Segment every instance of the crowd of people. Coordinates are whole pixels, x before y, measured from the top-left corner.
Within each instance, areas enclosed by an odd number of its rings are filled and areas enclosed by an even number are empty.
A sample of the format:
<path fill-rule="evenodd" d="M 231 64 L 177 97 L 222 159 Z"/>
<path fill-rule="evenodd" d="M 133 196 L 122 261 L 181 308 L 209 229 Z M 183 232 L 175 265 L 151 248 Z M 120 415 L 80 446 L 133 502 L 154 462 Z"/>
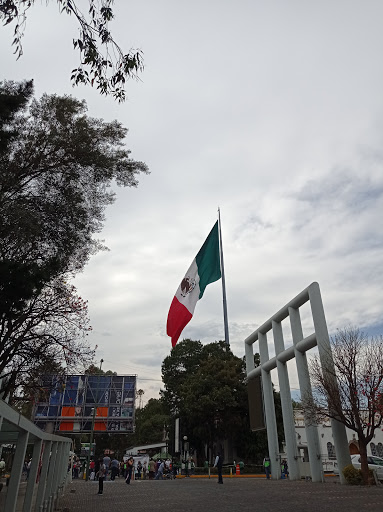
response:
<path fill-rule="evenodd" d="M 106 480 L 114 481 L 117 478 L 124 478 L 127 485 L 129 485 L 132 479 L 139 480 L 162 480 L 165 478 L 175 479 L 180 467 L 169 459 L 162 459 L 154 460 L 152 457 L 148 462 L 139 460 L 135 462 L 132 456 L 122 461 L 115 459 L 111 459 L 107 454 L 96 461 L 92 460 L 90 463 L 90 480 L 98 480 L 99 486 L 98 494 L 103 494 L 103 485 Z"/>

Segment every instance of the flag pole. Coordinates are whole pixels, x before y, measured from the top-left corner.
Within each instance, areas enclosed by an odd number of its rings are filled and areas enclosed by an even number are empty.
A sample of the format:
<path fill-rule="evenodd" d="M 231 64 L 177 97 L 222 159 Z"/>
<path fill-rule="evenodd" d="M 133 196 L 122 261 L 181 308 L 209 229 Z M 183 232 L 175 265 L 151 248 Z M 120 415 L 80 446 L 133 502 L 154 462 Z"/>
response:
<path fill-rule="evenodd" d="M 230 347 L 229 338 L 228 320 L 227 311 L 226 291 L 225 280 L 224 268 L 223 251 L 222 240 L 221 227 L 220 208 L 218 208 L 218 213 L 219 235 L 220 257 L 221 269 L 222 283 L 223 305 L 224 322 L 225 340 L 226 344 Z"/>

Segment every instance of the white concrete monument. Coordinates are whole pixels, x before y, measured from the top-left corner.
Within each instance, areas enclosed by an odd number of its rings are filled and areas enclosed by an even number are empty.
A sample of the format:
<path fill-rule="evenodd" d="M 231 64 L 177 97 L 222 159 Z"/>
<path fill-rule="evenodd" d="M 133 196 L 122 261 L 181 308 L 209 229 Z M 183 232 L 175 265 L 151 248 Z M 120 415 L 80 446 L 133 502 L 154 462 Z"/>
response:
<path fill-rule="evenodd" d="M 330 342 L 320 291 L 319 284 L 314 282 L 294 298 L 249 336 L 245 341 L 247 380 L 260 376 L 262 381 L 263 396 L 268 442 L 269 455 L 271 462 L 271 474 L 273 479 L 280 479 L 280 462 L 272 383 L 270 371 L 277 367 L 283 418 L 283 422 L 290 479 L 296 480 L 301 478 L 299 464 L 298 449 L 293 416 L 292 402 L 287 365 L 287 361 L 295 358 L 301 396 L 312 396 L 312 391 L 306 355 L 307 350 L 317 346 L 323 371 L 327 372 L 327 378 L 332 379 L 336 382 Z M 312 481 L 317 482 L 323 482 L 324 478 L 318 432 L 317 426 L 306 420 L 305 425 L 307 437 L 309 461 Z M 331 422 L 340 475 L 341 483 L 346 483 L 341 470 L 351 462 L 345 427 L 339 421 L 333 420 Z M 310 302 L 314 329 L 314 333 L 304 339 L 299 309 L 305 302 Z M 289 316 L 293 343 L 291 347 L 285 349 L 283 333 L 281 322 Z M 275 349 L 275 357 L 269 358 L 267 335 L 268 331 L 272 331 Z M 259 344 L 260 365 L 255 369 L 253 345 L 257 340 Z"/>

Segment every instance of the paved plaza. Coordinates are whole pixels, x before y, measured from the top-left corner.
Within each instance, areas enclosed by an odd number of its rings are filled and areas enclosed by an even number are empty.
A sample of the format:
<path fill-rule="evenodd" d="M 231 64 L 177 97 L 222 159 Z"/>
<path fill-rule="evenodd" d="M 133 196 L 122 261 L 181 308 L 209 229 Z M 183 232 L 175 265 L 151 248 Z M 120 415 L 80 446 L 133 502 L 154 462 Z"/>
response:
<path fill-rule="evenodd" d="M 324 484 L 303 481 L 295 482 L 286 480 L 268 481 L 263 478 L 224 478 L 224 485 L 218 485 L 216 478 L 212 479 L 191 478 L 172 481 L 135 481 L 129 486 L 124 483 L 123 479 L 104 483 L 104 495 L 97 495 L 98 484 L 93 482 L 75 481 L 67 487 L 65 496 L 61 498 L 58 508 L 63 512 L 82 512 L 100 510 L 141 510 L 170 510 L 174 512 L 202 511 L 215 512 L 237 512 L 241 511 L 266 512 L 383 512 L 383 484 L 377 487 L 341 486 L 336 477 L 327 478 Z"/>

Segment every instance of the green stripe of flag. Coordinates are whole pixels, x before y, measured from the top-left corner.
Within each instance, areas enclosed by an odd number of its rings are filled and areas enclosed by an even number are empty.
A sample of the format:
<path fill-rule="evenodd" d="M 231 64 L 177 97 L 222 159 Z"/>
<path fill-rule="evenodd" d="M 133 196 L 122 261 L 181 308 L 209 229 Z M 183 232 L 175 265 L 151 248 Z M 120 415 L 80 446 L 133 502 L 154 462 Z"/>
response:
<path fill-rule="evenodd" d="M 211 283 L 216 281 L 221 278 L 220 258 L 219 251 L 219 244 L 218 221 L 217 221 L 208 236 L 196 257 L 196 261 L 198 269 L 198 274 L 200 279 L 199 284 L 200 291 L 199 298 L 200 300 L 204 293 L 206 286 Z"/>

